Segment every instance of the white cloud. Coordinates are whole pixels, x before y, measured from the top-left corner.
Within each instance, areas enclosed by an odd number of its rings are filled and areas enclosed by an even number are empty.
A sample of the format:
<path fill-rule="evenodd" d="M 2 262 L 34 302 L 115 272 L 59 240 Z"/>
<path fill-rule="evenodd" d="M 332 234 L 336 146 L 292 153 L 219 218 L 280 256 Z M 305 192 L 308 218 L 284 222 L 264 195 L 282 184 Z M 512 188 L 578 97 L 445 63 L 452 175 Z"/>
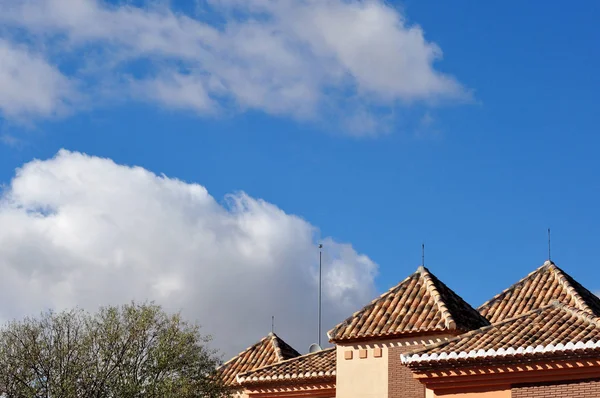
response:
<path fill-rule="evenodd" d="M 47 62 L 42 56 L 31 52 L 24 47 L 15 45 L 5 40 L 0 37 L 0 115 L 13 118 L 23 119 L 29 116 L 39 116 L 50 117 L 65 111 L 74 94 L 73 83 L 58 70 Z"/>
<path fill-rule="evenodd" d="M 300 350 L 305 351 L 310 343 L 316 341 L 317 279 L 318 253 L 314 242 L 319 232 L 313 225 L 266 202 L 239 193 L 228 196 L 225 204 L 218 203 L 204 187 L 157 175 L 141 168 L 118 165 L 108 160 L 62 150 L 52 159 L 27 163 L 17 173 L 0 200 L 0 316 L 4 319 L 36 314 L 43 309 L 79 306 L 93 310 L 99 305 L 137 300 L 153 299 L 171 309 L 182 309 L 186 316 L 204 325 L 204 331 L 215 335 L 215 344 L 228 355 L 236 353 L 270 331 L 271 315 L 275 315 L 277 332 Z M 324 238 L 324 331 L 369 301 L 374 295 L 374 276 L 377 267 L 368 257 L 359 254 L 349 245 Z"/>
<path fill-rule="evenodd" d="M 425 39 L 421 27 L 407 23 L 400 11 L 378 0 L 207 0 L 202 18 L 175 11 L 165 1 L 139 8 L 123 2 L 112 6 L 100 0 L 0 0 L 0 21 L 6 26 L 23 29 L 38 40 L 52 40 L 52 55 L 77 54 L 90 48 L 100 53 L 99 57 L 85 59 L 85 71 L 96 70 L 99 85 L 108 75 L 134 78 L 133 88 L 145 87 L 149 90 L 130 90 L 129 94 L 146 96 L 162 105 L 195 110 L 203 113 L 214 111 L 215 105 L 239 110 L 254 109 L 273 114 L 313 120 L 325 117 L 324 112 L 351 113 L 373 106 L 395 106 L 416 101 L 431 101 L 469 97 L 464 88 L 452 77 L 435 70 L 433 63 L 442 56 L 439 47 Z"/>
<path fill-rule="evenodd" d="M 139 97 L 151 101 L 155 101 L 169 108 L 182 109 L 188 109 L 203 114 L 210 114 L 217 111 L 217 105 L 210 97 L 206 91 L 203 80 L 193 75 L 185 75 L 176 72 L 169 74 L 165 73 L 160 77 L 146 81 L 137 81 L 132 83 L 133 92 Z"/>

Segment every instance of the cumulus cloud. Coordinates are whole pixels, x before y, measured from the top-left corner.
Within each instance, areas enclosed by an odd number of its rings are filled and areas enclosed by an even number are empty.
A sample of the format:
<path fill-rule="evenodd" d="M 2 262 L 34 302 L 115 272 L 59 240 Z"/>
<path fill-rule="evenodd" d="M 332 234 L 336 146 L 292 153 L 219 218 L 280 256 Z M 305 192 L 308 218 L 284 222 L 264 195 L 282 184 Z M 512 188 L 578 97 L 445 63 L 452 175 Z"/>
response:
<path fill-rule="evenodd" d="M 38 313 L 43 309 L 79 306 L 92 310 L 100 305 L 125 303 L 131 300 L 154 300 L 172 310 L 182 310 L 185 316 L 202 324 L 205 332 L 215 335 L 214 344 L 229 357 L 270 332 L 272 314 L 276 317 L 276 332 L 303 352 L 316 338 L 318 252 L 315 245 L 319 232 L 317 228 L 299 217 L 288 214 L 274 205 L 241 193 L 230 194 L 221 202 L 214 199 L 203 186 L 156 175 L 142 168 L 119 165 L 110 160 L 62 150 L 52 159 L 30 161 L 19 169 L 0 199 L 0 318 L 5 320 Z M 329 328 L 369 301 L 374 295 L 374 278 L 377 267 L 367 256 L 357 253 L 350 245 L 324 237 L 324 278 L 323 289 L 324 329 Z"/>
<path fill-rule="evenodd" d="M 206 0 L 198 13 L 191 15 L 175 9 L 166 2 L 147 2 L 145 6 L 135 7 L 129 2 L 118 2 L 115 6 L 100 0 L 0 0 L 3 11 L 0 20 L 7 28 L 4 34 L 10 38 L 11 28 L 26 32 L 38 41 L 51 41 L 53 58 L 86 50 L 84 71 L 95 71 L 94 79 L 100 83 L 108 79 L 119 79 L 130 96 L 172 107 L 212 113 L 219 107 L 241 111 L 249 109 L 306 120 L 316 120 L 328 114 L 362 112 L 371 107 L 391 107 L 416 101 L 434 101 L 469 97 L 467 92 L 454 78 L 436 70 L 434 64 L 442 55 L 441 48 L 425 39 L 423 30 L 419 26 L 409 24 L 399 10 L 379 0 Z"/>

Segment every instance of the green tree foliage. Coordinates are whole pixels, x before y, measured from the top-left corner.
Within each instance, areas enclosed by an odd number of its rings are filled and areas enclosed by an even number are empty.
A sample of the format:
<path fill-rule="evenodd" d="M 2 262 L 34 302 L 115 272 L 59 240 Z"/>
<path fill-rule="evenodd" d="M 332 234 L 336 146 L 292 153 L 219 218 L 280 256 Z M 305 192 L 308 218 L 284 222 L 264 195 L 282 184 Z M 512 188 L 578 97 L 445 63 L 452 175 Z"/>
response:
<path fill-rule="evenodd" d="M 180 314 L 168 315 L 158 305 L 133 303 L 119 307 L 105 307 L 93 315 L 79 309 L 58 313 L 50 312 L 44 313 L 38 318 L 30 318 L 9 323 L 0 330 L 0 391 L 2 396 L 10 398 L 73 398 L 77 397 L 138 398 L 200 397 L 213 398 L 230 396 L 228 389 L 222 382 L 216 369 L 220 362 L 215 351 L 209 350 L 206 345 L 210 338 L 200 335 L 198 326 L 190 324 L 181 319 Z"/>

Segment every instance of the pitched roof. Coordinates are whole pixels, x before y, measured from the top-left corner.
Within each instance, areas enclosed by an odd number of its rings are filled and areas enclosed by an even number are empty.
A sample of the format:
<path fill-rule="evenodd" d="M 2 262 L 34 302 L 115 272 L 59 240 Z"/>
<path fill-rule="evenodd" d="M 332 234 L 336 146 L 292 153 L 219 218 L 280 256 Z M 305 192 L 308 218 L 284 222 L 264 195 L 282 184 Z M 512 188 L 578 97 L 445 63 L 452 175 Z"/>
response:
<path fill-rule="evenodd" d="M 335 378 L 336 372 L 336 354 L 335 347 L 304 355 L 275 364 L 263 367 L 243 374 L 239 374 L 237 379 L 240 384 L 248 384 L 267 383 L 279 381 L 296 381 L 319 380 Z"/>
<path fill-rule="evenodd" d="M 439 280 L 426 268 L 420 266 L 416 272 L 357 312 L 330 331 L 328 335 L 331 341 L 343 341 L 372 338 L 387 338 L 410 334 L 447 331 L 466 331 L 476 329 L 490 323 L 459 296 Z"/>
<path fill-rule="evenodd" d="M 518 282 L 479 307 L 478 311 L 492 323 L 511 318 L 537 308 L 543 307 L 555 300 L 586 312 L 600 316 L 600 299 L 576 281 L 552 262 L 546 261 L 542 266 Z"/>
<path fill-rule="evenodd" d="M 222 365 L 219 369 L 225 382 L 230 385 L 237 385 L 236 376 L 239 374 L 299 356 L 300 354 L 274 333 L 271 333 L 262 339 Z"/>
<path fill-rule="evenodd" d="M 548 357 L 579 355 L 586 351 L 600 352 L 600 319 L 588 313 L 555 301 L 551 304 L 504 321 L 464 334 L 452 339 L 401 356 L 402 362 L 412 368 L 426 368 L 455 366 L 461 363 L 511 361 L 534 357 Z"/>

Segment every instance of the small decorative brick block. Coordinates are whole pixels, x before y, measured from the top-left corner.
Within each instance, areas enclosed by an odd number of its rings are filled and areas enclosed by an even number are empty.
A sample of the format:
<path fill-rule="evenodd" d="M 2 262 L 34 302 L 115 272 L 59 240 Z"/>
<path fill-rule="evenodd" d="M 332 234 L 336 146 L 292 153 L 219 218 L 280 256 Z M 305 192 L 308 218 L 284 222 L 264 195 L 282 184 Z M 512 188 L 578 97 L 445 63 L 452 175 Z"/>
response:
<path fill-rule="evenodd" d="M 374 357 L 378 358 L 382 357 L 382 348 L 380 347 L 375 347 L 373 351 L 373 353 Z"/>
<path fill-rule="evenodd" d="M 347 360 L 351 360 L 353 357 L 353 351 L 351 350 L 349 350 L 344 352 L 344 358 Z"/>
<path fill-rule="evenodd" d="M 360 349 L 359 352 L 359 356 L 362 360 L 363 359 L 367 358 L 367 349 Z"/>

